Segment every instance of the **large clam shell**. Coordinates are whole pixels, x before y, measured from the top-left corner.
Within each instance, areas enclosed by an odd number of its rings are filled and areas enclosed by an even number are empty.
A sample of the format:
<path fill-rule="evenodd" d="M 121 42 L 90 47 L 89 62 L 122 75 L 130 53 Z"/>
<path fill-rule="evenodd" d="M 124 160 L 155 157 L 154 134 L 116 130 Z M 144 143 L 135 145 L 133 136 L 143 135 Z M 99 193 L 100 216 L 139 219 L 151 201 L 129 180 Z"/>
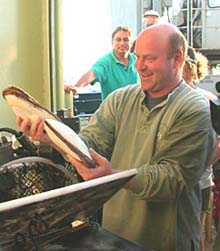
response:
<path fill-rule="evenodd" d="M 48 118 L 53 119 L 59 120 L 59 118 L 54 114 L 44 107 L 36 100 L 29 94 L 22 89 L 18 87 L 11 85 L 3 90 L 2 93 L 3 96 L 16 115 L 17 116 L 24 118 L 28 118 L 33 119 L 37 117 L 40 117 L 44 119 Z"/>
<path fill-rule="evenodd" d="M 45 119 L 45 124 L 44 128 L 52 142 L 65 154 L 67 154 L 71 155 L 75 158 L 83 162 L 86 166 L 90 168 L 94 168 L 95 164 L 91 157 L 87 147 L 85 143 L 83 141 L 71 128 L 67 126 L 63 123 L 52 119 Z"/>

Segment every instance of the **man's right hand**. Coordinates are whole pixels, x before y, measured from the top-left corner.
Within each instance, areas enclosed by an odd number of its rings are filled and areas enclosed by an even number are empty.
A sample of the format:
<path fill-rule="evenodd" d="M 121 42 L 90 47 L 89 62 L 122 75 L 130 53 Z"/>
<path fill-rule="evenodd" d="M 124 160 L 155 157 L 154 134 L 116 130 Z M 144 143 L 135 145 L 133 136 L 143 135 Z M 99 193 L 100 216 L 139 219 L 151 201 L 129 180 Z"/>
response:
<path fill-rule="evenodd" d="M 72 85 L 66 85 L 68 84 L 64 85 L 64 91 L 69 93 L 70 92 L 74 93 L 72 94 L 74 95 L 78 94 L 77 93 L 78 88 L 77 87 Z"/>
<path fill-rule="evenodd" d="M 22 118 L 17 116 L 16 119 L 16 123 L 18 124 L 20 131 L 24 133 L 36 141 L 40 141 L 41 143 L 48 144 L 52 146 L 54 145 L 52 143 L 48 136 L 44 130 L 44 120 L 39 117 L 33 118 L 35 119 L 26 118 Z"/>

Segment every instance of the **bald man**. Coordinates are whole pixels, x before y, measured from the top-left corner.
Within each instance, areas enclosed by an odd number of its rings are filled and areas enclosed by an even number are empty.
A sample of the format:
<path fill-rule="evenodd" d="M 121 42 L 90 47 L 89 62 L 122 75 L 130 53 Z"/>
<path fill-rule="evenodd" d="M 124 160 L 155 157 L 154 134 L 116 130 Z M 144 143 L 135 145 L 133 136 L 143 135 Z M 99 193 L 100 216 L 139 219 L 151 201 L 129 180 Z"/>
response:
<path fill-rule="evenodd" d="M 69 160 L 77 169 L 79 174 L 86 180 L 134 168 L 137 168 L 137 175 L 120 191 L 104 205 L 103 226 L 114 233 L 132 241 L 134 241 L 156 250 L 171 251 L 178 251 L 199 250 L 199 220 L 201 201 L 199 179 L 208 165 L 215 142 L 215 135 L 211 127 L 210 114 L 206 99 L 191 88 L 182 79 L 182 70 L 187 50 L 187 45 L 184 37 L 175 26 L 168 24 L 158 24 L 145 29 L 138 37 L 135 52 L 137 57 L 136 66 L 141 79 L 141 84 L 129 86 L 119 90 L 108 96 L 90 121 L 88 126 L 82 129 L 80 135 L 87 145 L 92 148 L 90 152 L 96 164 L 96 168 L 90 170 L 70 155 Z M 49 143 L 50 142 L 43 129 L 43 119 L 37 119 L 33 124 L 27 119 L 16 118 L 21 131 L 25 132 L 34 139 Z"/>
<path fill-rule="evenodd" d="M 158 12 L 153 10 L 149 10 L 144 13 L 143 24 L 143 28 L 146 28 L 152 25 L 159 23 L 160 17 L 159 13 Z M 132 52 L 133 53 L 135 49 L 136 40 L 135 39 L 130 50 L 130 52 Z"/>

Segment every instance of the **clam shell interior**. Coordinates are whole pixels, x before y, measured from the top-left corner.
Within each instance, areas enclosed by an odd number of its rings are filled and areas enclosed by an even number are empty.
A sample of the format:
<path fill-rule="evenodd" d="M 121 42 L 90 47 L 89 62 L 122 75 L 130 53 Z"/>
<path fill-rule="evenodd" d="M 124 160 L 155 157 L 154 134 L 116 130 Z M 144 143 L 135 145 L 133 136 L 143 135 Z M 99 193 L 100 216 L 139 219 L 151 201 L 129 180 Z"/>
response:
<path fill-rule="evenodd" d="M 6 95 L 5 98 L 8 104 L 12 109 L 17 116 L 24 118 L 29 118 L 33 121 L 36 117 L 40 117 L 44 119 L 48 118 L 55 119 L 55 116 L 53 116 L 49 113 L 48 112 L 43 110 L 39 107 L 38 107 L 27 100 L 20 98 L 15 95 Z"/>

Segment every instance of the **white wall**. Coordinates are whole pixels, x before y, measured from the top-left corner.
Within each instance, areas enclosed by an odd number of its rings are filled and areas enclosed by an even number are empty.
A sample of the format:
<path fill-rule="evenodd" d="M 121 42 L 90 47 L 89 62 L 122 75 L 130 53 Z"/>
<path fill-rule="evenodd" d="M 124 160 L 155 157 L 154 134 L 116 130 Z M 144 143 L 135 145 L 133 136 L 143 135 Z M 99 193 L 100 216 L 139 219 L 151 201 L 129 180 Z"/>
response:
<path fill-rule="evenodd" d="M 25 89 L 43 104 L 49 107 L 50 103 L 49 94 L 48 54 L 47 27 L 47 0 L 0 0 L 0 63 L 0 91 L 10 84 L 13 84 L 21 87 Z M 0 127 L 9 127 L 16 128 L 15 115 L 0 94 Z"/>

